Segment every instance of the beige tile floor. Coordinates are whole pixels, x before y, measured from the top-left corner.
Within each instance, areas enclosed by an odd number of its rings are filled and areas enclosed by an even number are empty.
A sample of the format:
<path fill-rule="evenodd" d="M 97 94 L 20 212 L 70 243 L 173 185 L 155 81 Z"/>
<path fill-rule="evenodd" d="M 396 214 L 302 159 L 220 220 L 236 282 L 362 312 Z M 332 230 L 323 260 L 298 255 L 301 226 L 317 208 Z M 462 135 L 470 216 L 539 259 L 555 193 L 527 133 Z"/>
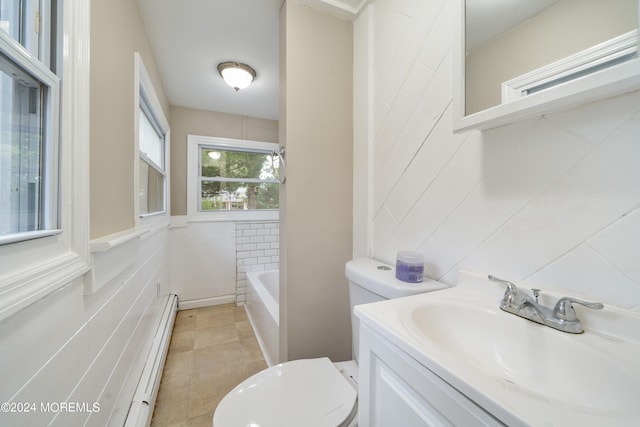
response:
<path fill-rule="evenodd" d="M 153 427 L 189 427 L 204 426 L 211 427 L 213 413 L 220 400 L 234 387 L 245 379 L 266 367 L 263 357 L 243 307 L 228 304 L 218 306 L 178 311 L 173 331 L 169 350 L 162 377 L 151 425 Z"/>

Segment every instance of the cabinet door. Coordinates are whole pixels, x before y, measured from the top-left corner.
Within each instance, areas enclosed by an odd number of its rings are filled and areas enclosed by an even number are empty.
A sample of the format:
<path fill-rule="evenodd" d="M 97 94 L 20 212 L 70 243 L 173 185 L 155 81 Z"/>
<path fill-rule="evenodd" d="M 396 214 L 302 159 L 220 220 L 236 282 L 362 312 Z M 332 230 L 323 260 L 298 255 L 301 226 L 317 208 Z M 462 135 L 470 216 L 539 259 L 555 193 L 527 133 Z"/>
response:
<path fill-rule="evenodd" d="M 475 403 L 393 344 L 378 334 L 367 325 L 362 325 L 360 339 L 359 392 L 359 425 L 370 427 L 440 427 L 471 426 L 502 426 L 502 423 Z"/>
<path fill-rule="evenodd" d="M 449 422 L 422 396 L 406 381 L 374 354 L 372 359 L 371 398 L 371 412 L 370 426 L 388 426 L 421 427 L 427 426 L 431 427 L 452 426 Z"/>

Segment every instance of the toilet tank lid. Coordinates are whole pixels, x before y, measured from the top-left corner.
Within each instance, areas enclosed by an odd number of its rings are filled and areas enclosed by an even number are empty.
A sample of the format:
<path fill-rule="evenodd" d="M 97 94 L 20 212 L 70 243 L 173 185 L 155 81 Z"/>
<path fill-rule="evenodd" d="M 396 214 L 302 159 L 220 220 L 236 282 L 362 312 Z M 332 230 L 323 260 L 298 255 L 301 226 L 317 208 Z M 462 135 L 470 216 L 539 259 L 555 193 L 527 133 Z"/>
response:
<path fill-rule="evenodd" d="M 370 258 L 364 257 L 351 260 L 346 263 L 345 270 L 345 275 L 349 280 L 357 285 L 386 299 L 398 298 L 442 289 L 450 287 L 447 284 L 425 277 L 423 283 L 409 283 L 401 281 L 395 277 L 395 267 L 380 261 Z"/>

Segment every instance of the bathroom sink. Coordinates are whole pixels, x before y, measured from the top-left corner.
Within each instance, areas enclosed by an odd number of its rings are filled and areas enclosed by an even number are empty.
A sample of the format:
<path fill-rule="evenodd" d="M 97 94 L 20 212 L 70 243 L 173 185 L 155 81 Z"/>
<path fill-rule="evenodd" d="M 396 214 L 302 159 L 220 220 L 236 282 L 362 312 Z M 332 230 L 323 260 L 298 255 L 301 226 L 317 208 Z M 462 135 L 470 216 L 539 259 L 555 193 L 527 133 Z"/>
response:
<path fill-rule="evenodd" d="M 404 312 L 402 322 L 410 333 L 426 345 L 443 360 L 455 361 L 460 366 L 471 366 L 487 378 L 498 382 L 511 393 L 570 407 L 582 412 L 629 414 L 638 412 L 638 392 L 640 385 L 638 377 L 621 368 L 621 364 L 608 354 L 596 350 L 594 340 L 602 340 L 601 346 L 611 345 L 606 338 L 587 334 L 577 335 L 561 332 L 499 310 L 497 301 L 493 304 L 482 304 L 477 301 L 467 302 L 434 298 L 433 302 L 426 299 Z"/>
<path fill-rule="evenodd" d="M 601 310 L 578 309 L 578 315 L 584 326 L 584 334 L 567 333 L 525 319 L 500 309 L 499 305 L 505 293 L 505 287 L 488 280 L 487 276 L 468 272 L 460 272 L 458 285 L 447 289 L 410 297 L 357 306 L 355 312 L 362 323 L 505 425 L 521 427 L 535 425 L 555 427 L 579 425 L 583 427 L 635 427 L 640 425 L 640 362 L 640 313 L 607 305 Z M 561 295 L 543 289 L 541 302 L 552 307 Z"/>

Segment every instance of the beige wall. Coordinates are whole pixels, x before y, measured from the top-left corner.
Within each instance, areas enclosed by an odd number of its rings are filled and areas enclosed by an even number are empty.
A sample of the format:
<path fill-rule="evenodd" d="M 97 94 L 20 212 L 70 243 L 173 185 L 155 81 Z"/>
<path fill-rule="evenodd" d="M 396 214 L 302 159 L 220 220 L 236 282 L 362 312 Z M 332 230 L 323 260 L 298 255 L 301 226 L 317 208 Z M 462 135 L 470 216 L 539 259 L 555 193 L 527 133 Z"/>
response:
<path fill-rule="evenodd" d="M 171 215 L 187 215 L 187 134 L 270 142 L 278 143 L 278 121 L 222 113 L 172 106 L 170 123 L 171 134 Z"/>
<path fill-rule="evenodd" d="M 615 8 L 608 0 L 565 0 L 488 44 L 466 55 L 466 109 L 467 115 L 501 103 L 501 83 L 540 67 L 637 28 L 637 0 L 615 0 Z"/>
<path fill-rule="evenodd" d="M 281 229 L 280 243 L 281 253 L 281 358 L 290 360 L 301 358 L 327 356 L 335 361 L 351 359 L 351 338 L 347 280 L 344 274 L 345 262 L 351 258 L 352 248 L 352 78 L 353 46 L 352 23 L 305 7 L 294 2 L 285 2 L 281 16 L 284 35 L 281 50 L 281 115 L 287 119 L 281 121 L 281 143 L 286 144 L 287 181 L 283 188 L 280 207 Z"/>
<path fill-rule="evenodd" d="M 134 149 L 134 115 L 136 111 L 134 104 L 134 51 L 140 53 L 165 113 L 168 119 L 169 107 L 148 41 L 136 0 L 92 0 L 91 5 L 91 47 L 90 156 L 90 207 L 91 239 L 132 228 L 135 224 L 134 211 L 134 163 L 136 156 Z"/>

